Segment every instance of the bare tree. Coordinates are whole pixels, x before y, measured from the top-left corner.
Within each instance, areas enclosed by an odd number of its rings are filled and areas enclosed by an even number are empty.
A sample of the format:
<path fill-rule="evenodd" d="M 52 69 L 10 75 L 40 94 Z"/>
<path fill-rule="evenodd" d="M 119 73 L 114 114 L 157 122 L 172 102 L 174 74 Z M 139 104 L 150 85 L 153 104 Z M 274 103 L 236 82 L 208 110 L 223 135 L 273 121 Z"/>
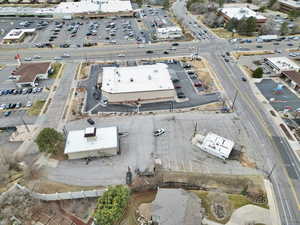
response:
<path fill-rule="evenodd" d="M 18 163 L 16 159 L 12 153 L 5 149 L 0 149 L 0 181 L 1 183 L 4 182 L 4 184 L 6 180 L 9 176 L 9 171 L 12 170 L 19 170 Z"/>
<path fill-rule="evenodd" d="M 274 28 L 276 28 L 276 23 L 271 19 L 269 20 L 262 26 L 261 30 L 261 34 L 265 35 L 268 34 L 277 34 L 280 32 Z"/>

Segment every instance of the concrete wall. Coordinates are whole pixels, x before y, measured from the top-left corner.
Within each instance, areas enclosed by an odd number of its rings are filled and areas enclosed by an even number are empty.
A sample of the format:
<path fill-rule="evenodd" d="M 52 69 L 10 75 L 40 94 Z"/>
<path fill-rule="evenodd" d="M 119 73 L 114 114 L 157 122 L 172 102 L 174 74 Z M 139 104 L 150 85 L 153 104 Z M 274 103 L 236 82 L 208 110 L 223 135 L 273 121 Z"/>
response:
<path fill-rule="evenodd" d="M 80 159 L 90 157 L 99 157 L 110 156 L 117 155 L 118 153 L 118 147 L 114 148 L 111 148 L 101 149 L 89 151 L 78 152 L 70 153 L 67 154 L 69 159 Z"/>
<path fill-rule="evenodd" d="M 103 91 L 102 92 L 103 95 L 107 98 L 109 103 L 130 103 L 138 101 L 141 102 L 153 102 L 166 101 L 173 100 L 176 95 L 175 90 L 163 90 L 159 91 L 155 91 L 139 92 L 119 93 L 110 93 Z"/>

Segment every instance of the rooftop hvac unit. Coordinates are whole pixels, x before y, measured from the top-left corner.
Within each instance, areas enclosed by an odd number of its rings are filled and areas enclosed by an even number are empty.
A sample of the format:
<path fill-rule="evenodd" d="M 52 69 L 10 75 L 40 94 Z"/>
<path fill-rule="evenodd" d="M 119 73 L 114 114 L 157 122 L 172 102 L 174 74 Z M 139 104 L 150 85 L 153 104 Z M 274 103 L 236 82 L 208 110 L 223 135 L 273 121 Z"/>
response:
<path fill-rule="evenodd" d="M 148 77 L 149 80 L 152 80 L 152 78 L 150 74 Z"/>
<path fill-rule="evenodd" d="M 85 138 L 90 137 L 96 137 L 96 128 L 94 127 L 90 127 L 85 129 L 84 137 L 87 137 Z"/>
<path fill-rule="evenodd" d="M 130 82 L 133 82 L 135 80 L 132 78 L 130 78 Z"/>

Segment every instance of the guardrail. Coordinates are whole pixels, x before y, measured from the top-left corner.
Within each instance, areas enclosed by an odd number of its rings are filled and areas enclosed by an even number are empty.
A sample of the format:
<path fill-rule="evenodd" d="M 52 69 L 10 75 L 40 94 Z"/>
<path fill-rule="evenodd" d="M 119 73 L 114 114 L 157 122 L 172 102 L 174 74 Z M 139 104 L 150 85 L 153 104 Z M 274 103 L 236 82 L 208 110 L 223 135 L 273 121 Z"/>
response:
<path fill-rule="evenodd" d="M 44 194 L 33 192 L 27 188 L 18 184 L 16 184 L 15 187 L 19 189 L 28 193 L 34 198 L 46 201 L 54 201 L 61 200 L 76 199 L 85 198 L 96 197 L 101 196 L 107 189 L 90 190 L 84 191 L 72 192 L 68 192 L 49 194 Z"/>

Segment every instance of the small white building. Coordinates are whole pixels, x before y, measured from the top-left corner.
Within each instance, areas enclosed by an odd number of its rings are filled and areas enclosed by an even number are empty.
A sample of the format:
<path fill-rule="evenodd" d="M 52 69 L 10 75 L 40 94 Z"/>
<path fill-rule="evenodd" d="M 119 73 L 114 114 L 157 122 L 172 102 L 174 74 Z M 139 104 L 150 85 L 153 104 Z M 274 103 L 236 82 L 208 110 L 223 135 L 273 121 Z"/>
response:
<path fill-rule="evenodd" d="M 110 127 L 100 128 L 90 127 L 83 130 L 77 130 L 69 131 L 65 147 L 64 154 L 68 155 L 68 159 L 78 159 L 90 157 L 96 157 L 111 156 L 115 155 L 119 153 L 119 146 L 118 131 L 117 127 Z"/>
<path fill-rule="evenodd" d="M 266 58 L 264 59 L 265 63 L 269 65 L 273 70 L 276 73 L 280 73 L 283 71 L 291 71 L 291 70 L 295 71 L 299 71 L 300 68 L 297 63 L 293 61 L 286 57 L 269 57 L 271 58 Z"/>
<path fill-rule="evenodd" d="M 168 26 L 170 27 L 165 27 L 159 28 L 159 26 L 156 30 L 156 35 L 158 39 L 172 39 L 181 38 L 183 36 L 182 29 L 180 27 L 176 26 Z"/>
<path fill-rule="evenodd" d="M 224 160 L 228 158 L 235 144 L 234 142 L 211 132 L 210 132 L 205 136 L 200 136 L 198 140 L 195 145 L 204 151 L 215 156 Z"/>
<path fill-rule="evenodd" d="M 18 43 L 23 41 L 26 35 L 31 34 L 32 34 L 36 31 L 35 30 L 34 28 L 30 29 L 13 29 L 8 32 L 3 38 L 3 43 L 6 44 L 14 43 Z"/>
<path fill-rule="evenodd" d="M 103 67 L 102 86 L 102 94 L 107 100 L 110 103 L 135 104 L 140 103 L 166 101 L 174 100 L 176 93 L 168 70 L 168 66 L 163 63 L 159 63 L 151 65 L 142 65 L 126 67 Z"/>

